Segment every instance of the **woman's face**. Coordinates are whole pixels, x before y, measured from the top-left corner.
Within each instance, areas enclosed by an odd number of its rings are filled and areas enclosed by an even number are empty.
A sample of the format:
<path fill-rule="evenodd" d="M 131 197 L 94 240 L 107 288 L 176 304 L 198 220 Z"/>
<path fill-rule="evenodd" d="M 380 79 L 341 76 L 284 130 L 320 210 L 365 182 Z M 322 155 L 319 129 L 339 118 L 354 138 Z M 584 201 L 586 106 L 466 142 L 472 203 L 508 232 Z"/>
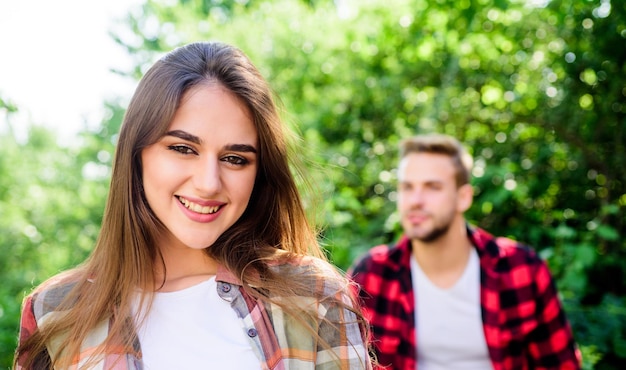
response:
<path fill-rule="evenodd" d="M 185 247 L 201 249 L 211 246 L 221 234 L 236 222 L 247 207 L 254 185 L 258 164 L 258 152 L 257 132 L 248 109 L 236 96 L 218 84 L 196 86 L 184 94 L 179 107 L 165 135 L 158 141 L 142 150 L 143 174 L 143 184 L 146 198 L 152 210 L 173 237 L 159 243 L 177 244 L 164 247 Z"/>

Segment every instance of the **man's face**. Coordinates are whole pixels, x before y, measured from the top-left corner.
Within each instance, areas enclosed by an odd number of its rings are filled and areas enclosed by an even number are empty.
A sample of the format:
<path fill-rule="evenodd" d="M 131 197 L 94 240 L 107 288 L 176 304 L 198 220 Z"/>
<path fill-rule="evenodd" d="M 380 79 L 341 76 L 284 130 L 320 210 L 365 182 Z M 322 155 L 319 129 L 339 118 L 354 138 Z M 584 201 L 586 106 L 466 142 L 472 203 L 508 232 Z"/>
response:
<path fill-rule="evenodd" d="M 412 240 L 418 240 L 426 243 L 433 242 L 446 233 L 456 217 L 462 217 L 463 212 L 468 208 L 471 201 L 467 204 L 467 185 L 460 188 L 456 185 L 455 170 L 451 159 L 448 155 L 429 153 L 410 153 L 400 161 L 398 171 L 398 192 L 397 207 L 401 218 L 401 222 L 406 236 Z"/>

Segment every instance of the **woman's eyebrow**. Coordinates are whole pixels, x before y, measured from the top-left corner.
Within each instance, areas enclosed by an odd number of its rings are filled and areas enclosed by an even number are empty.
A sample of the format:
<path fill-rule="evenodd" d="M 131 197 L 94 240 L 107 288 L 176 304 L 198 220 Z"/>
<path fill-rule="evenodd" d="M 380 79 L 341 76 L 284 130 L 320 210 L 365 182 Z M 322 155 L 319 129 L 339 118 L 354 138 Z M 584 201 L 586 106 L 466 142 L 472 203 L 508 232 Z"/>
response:
<path fill-rule="evenodd" d="M 191 134 L 185 131 L 179 130 L 173 130 L 166 133 L 165 136 L 173 136 L 199 145 L 202 144 L 202 140 L 197 136 Z"/>
<path fill-rule="evenodd" d="M 201 145 L 203 141 L 199 137 L 182 130 L 171 130 L 164 135 L 169 136 L 173 136 L 196 144 Z M 245 144 L 229 144 L 225 146 L 225 149 L 232 151 L 257 153 L 257 149 L 253 145 Z"/>
<path fill-rule="evenodd" d="M 225 146 L 225 149 L 232 151 L 241 152 L 248 152 L 257 153 L 257 150 L 254 146 L 246 144 L 230 144 Z"/>

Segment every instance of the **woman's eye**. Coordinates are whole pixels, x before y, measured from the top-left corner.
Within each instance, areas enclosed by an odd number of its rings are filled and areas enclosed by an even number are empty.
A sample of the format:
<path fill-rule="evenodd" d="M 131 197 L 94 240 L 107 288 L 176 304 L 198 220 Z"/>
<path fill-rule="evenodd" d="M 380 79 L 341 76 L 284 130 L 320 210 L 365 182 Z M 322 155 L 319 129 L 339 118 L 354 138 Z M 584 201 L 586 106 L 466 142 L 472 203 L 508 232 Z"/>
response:
<path fill-rule="evenodd" d="M 171 145 L 167 147 L 169 148 L 168 149 L 178 152 L 182 154 L 194 154 L 195 152 L 193 149 L 185 145 Z"/>
<path fill-rule="evenodd" d="M 244 165 L 248 163 L 248 160 L 245 158 L 239 156 L 229 155 L 224 157 L 223 156 L 222 160 L 231 164 L 238 165 Z"/>

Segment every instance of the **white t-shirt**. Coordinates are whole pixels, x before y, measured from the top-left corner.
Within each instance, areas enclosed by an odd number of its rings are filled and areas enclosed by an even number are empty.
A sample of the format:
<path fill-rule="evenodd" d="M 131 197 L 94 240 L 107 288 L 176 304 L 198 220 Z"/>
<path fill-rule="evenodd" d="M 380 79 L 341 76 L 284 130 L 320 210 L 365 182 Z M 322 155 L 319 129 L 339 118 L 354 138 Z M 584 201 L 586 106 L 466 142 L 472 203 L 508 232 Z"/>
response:
<path fill-rule="evenodd" d="M 230 307 L 230 303 L 218 297 L 215 277 L 196 285 L 179 291 L 162 293 L 156 293 L 151 309 L 138 332 L 143 358 L 144 370 L 198 369 L 239 369 L 243 370 L 260 369 L 260 361 L 255 354 L 234 310 Z"/>
<path fill-rule="evenodd" d="M 414 258 L 411 258 L 411 267 L 412 279 L 416 302 L 415 316 L 418 353 L 418 370 L 479 370 L 492 369 L 482 325 L 480 299 L 480 272 L 479 259 L 476 250 L 472 248 L 468 264 L 459 280 L 450 289 L 442 289 L 434 285 L 423 272 Z"/>

